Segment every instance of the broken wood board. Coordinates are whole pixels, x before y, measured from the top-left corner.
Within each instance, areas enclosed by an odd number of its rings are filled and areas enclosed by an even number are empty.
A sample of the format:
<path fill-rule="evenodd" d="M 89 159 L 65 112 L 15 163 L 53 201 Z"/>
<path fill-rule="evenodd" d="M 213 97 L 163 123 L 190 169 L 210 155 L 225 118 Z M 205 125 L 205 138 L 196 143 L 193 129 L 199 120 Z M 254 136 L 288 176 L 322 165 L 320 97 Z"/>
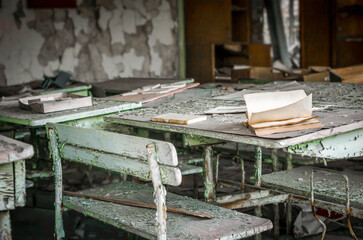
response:
<path fill-rule="evenodd" d="M 208 110 L 203 113 L 208 114 L 229 114 L 238 113 L 242 113 L 246 112 L 247 109 L 246 106 L 218 106 L 218 107 Z"/>
<path fill-rule="evenodd" d="M 233 68 L 232 77 L 232 81 L 237 81 L 241 79 L 265 79 L 263 80 L 269 79 L 273 79 L 280 80 L 284 79 L 284 75 L 283 73 L 278 71 L 274 71 L 273 68 L 269 67 L 260 67 L 241 65 L 235 65 Z"/>
<path fill-rule="evenodd" d="M 146 86 L 160 84 L 183 83 L 189 84 L 194 82 L 194 79 L 190 78 L 185 79 L 173 78 L 119 78 L 117 79 L 92 83 L 92 90 L 93 96 L 98 97 L 106 97 L 110 95 L 119 94 L 132 91 L 132 90 Z"/>
<path fill-rule="evenodd" d="M 205 121 L 207 120 L 207 116 L 190 115 L 173 113 L 166 113 L 168 114 L 159 115 L 151 117 L 150 121 L 151 120 L 153 122 L 170 123 L 177 124 L 187 125 L 200 122 Z"/>
<path fill-rule="evenodd" d="M 305 82 L 329 82 L 330 80 L 330 75 L 329 71 L 325 71 L 327 72 L 322 72 L 307 74 L 303 76 L 304 83 Z"/>
<path fill-rule="evenodd" d="M 354 66 L 351 66 L 349 67 L 332 69 L 332 73 L 333 72 L 337 74 L 342 77 L 342 82 L 347 83 L 363 83 L 363 65 L 358 65 Z"/>
<path fill-rule="evenodd" d="M 201 219 L 197 217 L 181 215 L 177 213 L 168 212 L 166 224 L 167 239 L 234 239 L 238 239 L 252 236 L 272 228 L 272 224 L 270 220 L 253 216 L 223 208 L 187 197 L 177 195 L 169 192 L 166 196 L 167 207 L 178 208 L 188 211 L 196 211 L 207 214 L 212 215 L 212 219 Z M 148 239 L 156 239 L 157 234 L 154 224 L 156 211 L 152 209 L 146 209 L 103 202 L 91 199 L 67 196 L 63 196 L 63 202 L 65 207 L 79 211 L 119 228 L 123 229 Z M 80 193 L 126 200 L 135 201 L 153 204 L 153 189 L 147 186 L 130 182 L 124 181 L 123 182 L 82 191 Z"/>
<path fill-rule="evenodd" d="M 0 135 L 0 164 L 31 158 L 34 154 L 34 150 L 32 145 L 28 144 Z"/>
<path fill-rule="evenodd" d="M 67 93 L 53 93 L 51 94 L 41 95 L 22 98 L 19 99 L 19 107 L 23 109 L 29 110 L 40 113 L 48 113 L 61 111 L 79 108 L 92 106 L 92 97 L 89 96 L 85 97 L 73 94 Z"/>
<path fill-rule="evenodd" d="M 125 96 L 119 95 L 115 95 L 105 98 L 107 99 L 121 101 L 128 101 L 146 103 L 162 98 L 168 96 L 178 93 L 191 88 L 197 87 L 200 83 L 191 83 L 182 88 L 174 90 L 168 90 L 165 88 L 162 90 L 166 92 L 159 93 L 143 94 L 136 94 Z"/>

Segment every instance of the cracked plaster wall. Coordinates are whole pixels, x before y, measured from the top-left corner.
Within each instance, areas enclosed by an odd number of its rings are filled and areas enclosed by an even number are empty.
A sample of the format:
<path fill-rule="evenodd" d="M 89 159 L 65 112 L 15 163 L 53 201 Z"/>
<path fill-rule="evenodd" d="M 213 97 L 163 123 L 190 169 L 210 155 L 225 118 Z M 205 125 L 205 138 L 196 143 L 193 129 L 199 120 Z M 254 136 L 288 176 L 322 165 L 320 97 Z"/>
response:
<path fill-rule="evenodd" d="M 37 79 L 43 79 L 43 75 L 54 76 L 61 70 L 70 72 L 73 79 L 86 82 L 101 81 L 118 77 L 153 77 L 157 76 L 168 77 L 175 77 L 178 73 L 177 12 L 177 0 L 77 0 L 78 9 L 26 9 L 26 0 L 2 1 L 2 8 L 0 8 L 0 85 L 11 85 L 28 82 Z"/>

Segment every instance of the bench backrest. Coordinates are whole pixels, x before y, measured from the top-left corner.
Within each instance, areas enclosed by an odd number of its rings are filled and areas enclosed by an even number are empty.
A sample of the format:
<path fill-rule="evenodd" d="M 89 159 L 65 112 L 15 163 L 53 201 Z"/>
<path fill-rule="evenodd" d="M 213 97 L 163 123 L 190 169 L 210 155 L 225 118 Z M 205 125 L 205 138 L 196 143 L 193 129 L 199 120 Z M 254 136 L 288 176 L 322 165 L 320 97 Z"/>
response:
<path fill-rule="evenodd" d="M 59 155 L 64 159 L 78 162 L 142 178 L 146 180 L 151 180 L 150 167 L 148 163 L 148 154 L 146 146 L 150 144 L 154 145 L 160 169 L 162 182 L 169 185 L 176 186 L 180 185 L 182 177 L 180 169 L 177 167 L 178 163 L 177 154 L 174 145 L 168 142 L 133 136 L 98 130 L 76 127 L 62 124 L 48 123 L 47 126 L 48 135 L 49 135 L 49 129 L 54 130 Z M 52 142 L 52 136 L 49 137 Z"/>

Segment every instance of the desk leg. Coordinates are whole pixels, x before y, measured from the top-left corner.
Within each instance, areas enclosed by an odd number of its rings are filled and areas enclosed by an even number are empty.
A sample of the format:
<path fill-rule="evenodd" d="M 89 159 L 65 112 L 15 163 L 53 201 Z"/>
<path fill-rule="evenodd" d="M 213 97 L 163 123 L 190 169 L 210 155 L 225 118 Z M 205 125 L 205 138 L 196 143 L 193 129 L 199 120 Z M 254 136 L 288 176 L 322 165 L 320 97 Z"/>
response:
<path fill-rule="evenodd" d="M 273 172 L 277 172 L 278 170 L 278 162 L 277 149 L 272 149 L 271 157 L 272 161 L 272 170 Z"/>
<path fill-rule="evenodd" d="M 261 183 L 262 165 L 262 151 L 261 147 L 257 146 L 256 148 L 255 146 L 255 186 L 260 187 L 261 187 Z"/>
<path fill-rule="evenodd" d="M 213 151 L 212 146 L 205 146 L 204 149 L 204 188 L 205 186 L 204 197 L 206 202 L 212 202 L 215 198 L 215 184 L 213 174 L 213 166 L 212 159 Z"/>
<path fill-rule="evenodd" d="M 39 147 L 37 133 L 37 128 L 29 128 L 30 134 L 30 141 L 34 148 L 35 153 L 31 160 L 32 162 L 32 169 L 36 169 L 37 168 L 37 164 L 39 155 Z"/>
<path fill-rule="evenodd" d="M 292 207 L 291 202 L 289 199 L 286 203 L 286 231 L 287 235 L 289 235 L 291 234 L 291 230 L 292 212 Z M 287 163 L 286 166 L 286 170 L 289 170 L 293 168 L 292 161 L 292 155 L 291 153 L 287 153 L 287 157 L 286 159 Z"/>
<path fill-rule="evenodd" d="M 260 187 L 261 185 L 262 164 L 262 150 L 260 146 L 259 146 L 255 147 L 255 186 Z M 263 217 L 262 216 L 261 206 L 257 206 L 256 208 L 255 206 L 254 212 L 255 216 L 259 217 Z M 260 240 L 262 239 L 262 235 L 260 234 L 259 234 L 255 236 L 255 240 Z"/>
<path fill-rule="evenodd" d="M 11 230 L 10 215 L 10 211 L 0 211 L 0 239 L 9 240 L 11 240 L 12 239 L 11 234 Z"/>
<path fill-rule="evenodd" d="M 279 204 L 277 203 L 273 205 L 274 213 L 274 235 L 275 239 L 278 239 L 279 235 Z M 272 155 L 271 153 L 272 163 L 272 168 L 273 172 L 277 172 L 278 170 L 278 160 L 277 149 L 272 149 Z"/>

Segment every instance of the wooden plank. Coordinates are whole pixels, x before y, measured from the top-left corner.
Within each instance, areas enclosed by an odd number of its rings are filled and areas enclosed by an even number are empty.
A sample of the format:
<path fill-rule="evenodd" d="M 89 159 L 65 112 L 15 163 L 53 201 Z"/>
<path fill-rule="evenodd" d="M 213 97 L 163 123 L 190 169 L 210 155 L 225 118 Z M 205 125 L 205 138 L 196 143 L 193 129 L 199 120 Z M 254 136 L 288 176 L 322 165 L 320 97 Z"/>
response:
<path fill-rule="evenodd" d="M 21 207 L 25 206 L 26 200 L 26 175 L 25 160 L 20 160 L 22 161 L 18 161 L 14 162 L 15 174 L 15 206 L 17 207 Z"/>
<path fill-rule="evenodd" d="M 119 78 L 115 79 L 101 82 L 92 83 L 93 89 L 92 87 L 92 92 L 95 97 L 105 97 L 111 94 L 118 94 L 131 91 L 135 89 L 140 88 L 146 85 L 162 84 L 177 83 L 185 83 L 189 84 L 194 82 L 194 78 L 189 78 L 185 79 L 181 78 Z"/>
<path fill-rule="evenodd" d="M 34 150 L 32 145 L 28 144 L 9 138 L 2 135 L 0 135 L 0 164 L 4 163 L 13 162 L 19 160 L 26 159 L 32 157 L 34 154 Z"/>
<path fill-rule="evenodd" d="M 195 115 L 180 114 L 174 113 L 166 113 L 168 114 L 164 114 L 151 117 L 150 121 L 155 122 L 170 123 L 186 125 L 195 123 L 205 121 L 207 120 L 207 116 Z"/>
<path fill-rule="evenodd" d="M 183 196 L 179 196 L 169 192 L 166 196 L 167 207 L 173 207 L 191 211 L 195 211 L 212 215 L 212 219 L 201 219 L 196 217 L 183 215 L 176 213 L 168 213 L 166 225 L 167 239 L 238 239 L 252 236 L 272 228 L 272 223 L 268 220 L 226 209 Z M 112 225 L 146 238 L 155 239 L 157 234 L 154 226 L 156 210 L 150 209 L 145 209 L 102 202 L 89 199 L 66 196 L 64 198 L 64 205 L 69 208 L 73 209 Z M 124 182 L 92 189 L 80 192 L 87 194 L 99 196 L 135 201 L 153 204 L 153 193 L 152 188 L 142 185 L 124 181 Z"/>
<path fill-rule="evenodd" d="M 121 101 L 126 101 L 139 102 L 146 103 L 165 97 L 170 96 L 177 93 L 181 92 L 188 89 L 196 87 L 200 85 L 200 83 L 190 83 L 192 84 L 187 84 L 185 87 L 172 91 L 165 93 L 144 94 L 139 94 L 127 96 L 118 95 L 114 95 L 109 97 L 107 97 L 107 99 Z"/>
<path fill-rule="evenodd" d="M 6 163 L 0 165 L 0 211 L 6 210 L 10 210 L 15 209 L 14 188 L 14 176 L 13 163 Z"/>
<path fill-rule="evenodd" d="M 48 124 L 47 128 L 54 126 L 57 132 L 58 140 L 61 144 L 68 144 L 75 145 L 109 153 L 122 155 L 136 159 L 147 161 L 147 156 L 146 145 L 153 144 L 156 146 L 159 157 L 159 163 L 172 166 L 177 166 L 178 162 L 176 150 L 173 144 L 167 142 L 127 135 L 92 129 L 82 128 L 59 124 Z"/>
<path fill-rule="evenodd" d="M 142 178 L 142 179 L 151 180 L 150 168 L 147 162 L 140 161 L 136 158 L 130 158 L 130 157 L 104 153 L 96 150 L 92 150 L 84 148 L 77 147 L 70 145 L 64 145 L 60 151 L 60 153 L 64 159 L 66 159 L 86 164 L 91 165 L 134 176 Z M 181 172 L 179 168 L 170 166 L 160 165 L 162 178 L 164 184 L 175 186 L 180 186 L 182 179 Z"/>
<path fill-rule="evenodd" d="M 363 83 L 363 65 L 356 65 L 358 66 L 354 66 L 342 68 L 338 68 L 332 69 L 332 71 L 342 77 L 342 82 L 349 83 Z"/>

